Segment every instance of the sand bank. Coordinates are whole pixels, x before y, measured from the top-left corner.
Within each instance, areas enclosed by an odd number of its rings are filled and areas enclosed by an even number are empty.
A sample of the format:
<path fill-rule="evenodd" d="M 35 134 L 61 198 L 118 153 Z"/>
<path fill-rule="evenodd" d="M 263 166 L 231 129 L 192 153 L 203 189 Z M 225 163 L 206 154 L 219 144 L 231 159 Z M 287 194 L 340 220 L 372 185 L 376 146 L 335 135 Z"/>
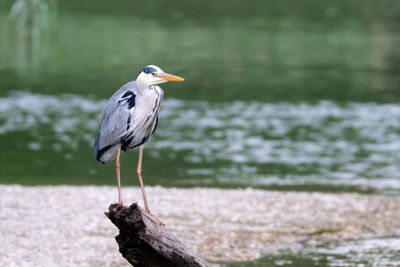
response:
<path fill-rule="evenodd" d="M 284 249 L 298 249 L 305 245 L 333 239 L 394 235 L 400 235 L 400 197 L 353 194 L 339 194 L 296 192 L 278 192 L 248 189 L 233 190 L 196 188 L 192 189 L 182 189 L 155 187 L 147 187 L 150 208 L 167 226 L 171 230 L 199 255 L 210 261 L 229 260 L 251 260 Z M 117 200 L 116 187 L 96 186 L 73 187 L 69 186 L 36 187 L 8 186 L 0 185 L 0 266 L 129 266 L 120 256 L 114 237 L 118 232 L 103 214 L 111 203 Z M 137 201 L 142 205 L 140 190 L 136 188 L 122 188 L 125 204 Z"/>

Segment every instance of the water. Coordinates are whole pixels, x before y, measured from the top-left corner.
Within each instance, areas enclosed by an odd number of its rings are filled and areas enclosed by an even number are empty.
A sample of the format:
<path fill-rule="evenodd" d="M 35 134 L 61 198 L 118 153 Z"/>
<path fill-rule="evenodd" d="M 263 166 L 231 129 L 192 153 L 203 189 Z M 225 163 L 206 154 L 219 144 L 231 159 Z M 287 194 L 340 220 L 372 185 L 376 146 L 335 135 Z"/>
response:
<path fill-rule="evenodd" d="M 330 101 L 321 101 L 315 104 L 301 103 L 269 103 L 240 101 L 216 103 L 201 101 L 192 101 L 167 98 L 163 104 L 158 131 L 147 147 L 145 165 L 147 184 L 161 184 L 171 186 L 249 186 L 278 189 L 348 191 L 400 193 L 399 172 L 400 104 L 349 103 L 341 106 Z M 43 182 L 42 155 L 47 154 L 55 165 L 46 174 L 51 177 L 57 177 L 57 183 L 85 183 L 85 177 L 91 177 L 97 184 L 114 182 L 112 175 L 98 172 L 112 171 L 113 166 L 102 167 L 90 156 L 93 134 L 98 130 L 98 114 L 106 101 L 77 95 L 65 95 L 55 96 L 22 92 L 12 92 L 7 96 L 0 99 L 0 133 L 3 142 L 17 134 L 18 138 L 16 152 L 7 155 L 7 176 L 14 178 L 8 182 L 35 184 Z M 23 157 L 30 160 L 28 177 L 12 175 L 20 162 L 12 157 Z M 134 173 L 136 153 L 130 152 L 123 155 L 125 173 Z M 60 175 L 58 168 L 73 168 L 78 160 L 80 168 L 71 178 L 68 173 Z M 159 170 L 151 166 L 163 166 Z"/>
<path fill-rule="evenodd" d="M 284 2 L 253 0 L 251 4 L 245 0 L 222 1 L 175 1 L 167 4 L 163 1 L 95 1 L 52 1 L 36 0 L 32 6 L 23 1 L 10 12 L 15 1 L 0 1 L 0 183 L 39 184 L 115 184 L 113 163 L 103 166 L 93 159 L 91 146 L 98 130 L 98 116 L 107 98 L 124 83 L 135 79 L 140 69 L 147 64 L 157 64 L 168 72 L 184 77 L 186 82 L 164 84 L 165 96 L 158 130 L 147 146 L 143 165 L 145 184 L 169 186 L 252 187 L 279 190 L 357 192 L 399 195 L 400 99 L 400 2 L 395 0 L 375 1 L 338 1 L 327 3 L 315 0 Z M 286 265 L 284 261 L 301 262 L 335 266 L 335 255 L 326 256 L 324 251 L 314 250 L 306 255 L 278 256 L 276 265 Z M 137 151 L 122 154 L 122 185 L 138 185 L 135 175 Z M 358 258 L 351 263 L 369 264 Z M 361 248 L 351 242 L 350 247 Z M 261 260 L 258 265 L 267 264 Z"/>
<path fill-rule="evenodd" d="M 284 253 L 278 256 L 270 256 L 253 262 L 237 263 L 230 263 L 222 265 L 227 267 L 254 266 L 302 266 L 306 267 L 313 266 L 355 266 L 359 267 L 364 266 L 370 266 L 391 267 L 400 265 L 400 240 L 397 238 L 387 237 L 385 238 L 375 238 L 359 240 L 349 240 L 342 242 L 332 242 L 312 247 L 307 248 L 297 253 Z"/>

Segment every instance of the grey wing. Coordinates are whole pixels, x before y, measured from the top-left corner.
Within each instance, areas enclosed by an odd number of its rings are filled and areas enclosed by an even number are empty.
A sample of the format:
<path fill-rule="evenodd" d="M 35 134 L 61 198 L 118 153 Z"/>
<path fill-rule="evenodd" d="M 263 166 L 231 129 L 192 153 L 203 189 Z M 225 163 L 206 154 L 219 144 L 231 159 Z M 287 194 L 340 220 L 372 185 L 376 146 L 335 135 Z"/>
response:
<path fill-rule="evenodd" d="M 121 87 L 108 101 L 102 112 L 100 127 L 100 131 L 94 144 L 94 155 L 99 162 L 106 163 L 116 158 L 118 149 L 121 145 L 121 143 L 126 142 L 130 134 L 129 130 L 132 119 L 132 113 L 134 113 L 136 93 L 135 86 L 136 86 L 135 82 L 130 82 Z"/>

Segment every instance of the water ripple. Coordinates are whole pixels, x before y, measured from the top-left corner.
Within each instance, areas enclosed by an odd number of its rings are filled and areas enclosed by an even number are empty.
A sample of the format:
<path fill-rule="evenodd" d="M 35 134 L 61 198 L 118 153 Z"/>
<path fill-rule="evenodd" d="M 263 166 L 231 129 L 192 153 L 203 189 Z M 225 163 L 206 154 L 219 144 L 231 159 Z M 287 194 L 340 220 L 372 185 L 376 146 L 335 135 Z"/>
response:
<path fill-rule="evenodd" d="M 160 158 L 164 156 L 161 152 L 167 150 L 172 155 L 182 153 L 185 162 L 191 166 L 186 169 L 187 183 L 192 183 L 191 178 L 214 175 L 219 183 L 223 183 L 227 180 L 241 183 L 241 177 L 245 174 L 251 175 L 251 179 L 245 180 L 249 184 L 284 184 L 319 183 L 353 185 L 358 185 L 386 190 L 400 190 L 400 152 L 400 104 L 350 103 L 341 106 L 329 101 L 322 101 L 315 104 L 301 103 L 287 103 L 237 102 L 214 103 L 173 99 L 165 99 L 160 116 L 160 125 L 155 136 L 149 144 L 151 157 Z M 39 150 L 46 141 L 42 132 L 46 128 L 57 141 L 53 146 L 56 151 L 67 147 L 72 150 L 78 150 L 78 143 L 82 141 L 92 144 L 98 125 L 98 117 L 105 101 L 76 95 L 64 95 L 58 96 L 15 92 L 6 97 L 0 98 L 0 134 L 21 131 L 28 132 L 38 140 L 28 146 L 32 150 Z"/>

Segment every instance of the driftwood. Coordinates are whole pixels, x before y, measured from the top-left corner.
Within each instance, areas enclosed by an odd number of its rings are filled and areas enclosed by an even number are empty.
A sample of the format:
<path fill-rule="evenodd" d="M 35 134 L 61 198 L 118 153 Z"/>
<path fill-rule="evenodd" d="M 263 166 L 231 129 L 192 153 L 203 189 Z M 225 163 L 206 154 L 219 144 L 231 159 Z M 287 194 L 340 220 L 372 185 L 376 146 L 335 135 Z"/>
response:
<path fill-rule="evenodd" d="M 119 230 L 119 234 L 115 238 L 119 246 L 119 250 L 123 257 L 130 263 L 136 267 L 147 266 L 186 266 L 207 266 L 205 262 L 198 257 L 170 232 L 166 227 L 159 224 L 154 218 L 135 203 L 128 207 L 123 207 L 117 204 L 110 205 L 109 210 L 105 214 Z"/>

